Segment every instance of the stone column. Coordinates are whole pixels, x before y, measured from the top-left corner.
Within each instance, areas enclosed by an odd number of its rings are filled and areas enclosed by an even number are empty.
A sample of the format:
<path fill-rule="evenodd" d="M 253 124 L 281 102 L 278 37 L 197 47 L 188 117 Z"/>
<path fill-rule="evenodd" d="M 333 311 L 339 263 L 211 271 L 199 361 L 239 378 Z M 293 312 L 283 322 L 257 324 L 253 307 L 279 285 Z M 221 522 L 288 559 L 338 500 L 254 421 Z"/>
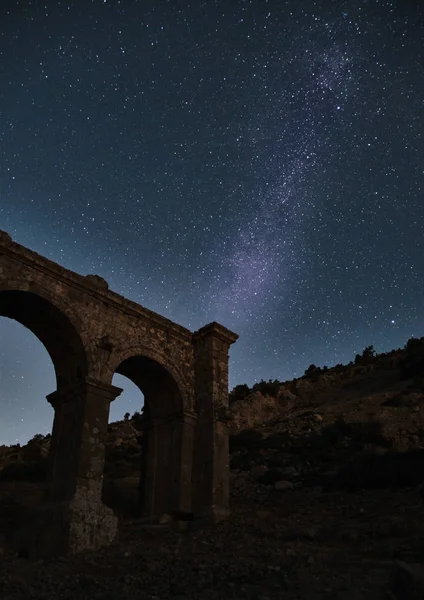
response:
<path fill-rule="evenodd" d="M 149 416 L 145 414 L 145 420 L 143 426 L 142 455 L 142 460 L 140 478 L 140 509 L 142 517 L 146 522 L 153 522 L 160 516 L 156 513 L 161 510 L 158 504 L 157 475 L 158 450 L 160 431 L 160 424 Z M 167 477 L 167 474 L 162 473 L 158 476 Z"/>
<path fill-rule="evenodd" d="M 237 335 L 219 324 L 214 322 L 196 332 L 193 336 L 195 368 L 196 408 L 198 418 L 196 428 L 194 450 L 193 493 L 193 507 L 195 516 L 219 520 L 229 515 L 229 456 L 228 433 L 229 410 L 228 399 L 228 356 L 230 345 L 238 339 Z"/>
<path fill-rule="evenodd" d="M 142 467 L 140 483 L 140 501 L 142 515 L 147 522 L 156 522 L 162 514 L 182 515 L 192 513 L 192 503 L 191 481 L 192 473 L 194 425 L 196 421 L 196 415 L 190 412 L 183 412 L 182 414 L 165 417 L 148 418 L 143 429 L 143 450 Z"/>
<path fill-rule="evenodd" d="M 194 437 L 195 425 L 198 417 L 193 413 L 189 411 L 185 411 L 171 422 L 173 446 L 179 452 L 173 452 L 171 456 L 173 478 L 170 490 L 171 512 L 177 515 L 187 515 L 192 513 L 192 482 Z"/>
<path fill-rule="evenodd" d="M 44 557 L 75 553 L 87 549 L 96 549 L 112 541 L 117 532 L 117 521 L 112 511 L 102 504 L 101 499 L 106 438 L 110 403 L 121 393 L 122 389 L 86 377 L 71 388 L 55 392 L 47 397 L 54 408 L 55 413 L 49 457 L 49 467 L 44 504 L 32 514 L 29 528 L 23 530 L 24 535 L 20 541 L 20 546 L 25 546 L 29 555 L 35 557 Z"/>

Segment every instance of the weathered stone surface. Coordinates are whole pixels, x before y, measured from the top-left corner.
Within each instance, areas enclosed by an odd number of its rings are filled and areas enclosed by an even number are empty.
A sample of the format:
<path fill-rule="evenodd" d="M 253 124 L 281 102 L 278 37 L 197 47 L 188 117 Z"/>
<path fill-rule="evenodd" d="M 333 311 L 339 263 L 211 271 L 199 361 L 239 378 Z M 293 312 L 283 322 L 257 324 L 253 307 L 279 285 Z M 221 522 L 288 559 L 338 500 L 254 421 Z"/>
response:
<path fill-rule="evenodd" d="M 86 281 L 93 286 L 105 291 L 108 290 L 109 286 L 106 280 L 103 278 L 97 275 L 93 274 L 88 274 L 90 275 L 86 275 Z"/>
<path fill-rule="evenodd" d="M 214 321 L 195 333 L 109 290 L 107 282 L 98 275 L 78 275 L 13 242 L 8 234 L 0 231 L 0 315 L 15 319 L 33 332 L 45 346 L 50 355 L 56 372 L 57 390 L 47 397 L 56 412 L 49 451 L 49 470 L 46 488 L 46 504 L 34 517 L 36 524 L 31 553 L 68 553 L 99 546 L 114 538 L 114 518 L 101 502 L 101 488 L 110 404 L 122 391 L 111 384 L 115 372 L 127 376 L 143 392 L 145 400 L 140 497 L 141 510 L 147 521 L 156 522 L 162 514 L 186 513 L 216 519 L 228 514 L 229 507 L 228 394 L 228 351 L 238 336 Z M 44 537 L 39 523 L 44 523 L 46 533 Z"/>
<path fill-rule="evenodd" d="M 17 534 L 14 544 L 17 551 L 23 556 L 30 558 L 49 558 L 67 554 L 73 554 L 85 550 L 97 550 L 106 545 L 110 544 L 116 537 L 118 526 L 118 520 L 112 511 L 98 500 L 98 495 L 96 491 L 78 488 L 72 500 L 58 503 L 47 503 L 36 509 L 29 511 L 22 528 Z"/>

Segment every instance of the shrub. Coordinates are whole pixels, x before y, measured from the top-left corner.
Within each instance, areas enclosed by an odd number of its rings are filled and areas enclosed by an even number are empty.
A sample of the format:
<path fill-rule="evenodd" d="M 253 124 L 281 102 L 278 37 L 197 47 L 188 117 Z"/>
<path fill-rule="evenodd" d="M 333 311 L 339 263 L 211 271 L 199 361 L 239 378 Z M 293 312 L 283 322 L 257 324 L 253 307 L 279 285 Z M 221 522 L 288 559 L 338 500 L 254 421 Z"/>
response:
<path fill-rule="evenodd" d="M 388 448 L 392 443 L 384 437 L 382 429 L 382 423 L 377 420 L 373 419 L 368 421 L 350 423 L 350 430 L 348 434 L 353 440 L 360 444 L 373 444 Z"/>
<path fill-rule="evenodd" d="M 230 450 L 233 451 L 237 449 L 244 448 L 250 448 L 250 449 L 259 447 L 262 443 L 264 439 L 262 433 L 252 429 L 248 429 L 241 432 L 230 437 Z"/>
<path fill-rule="evenodd" d="M 380 421 L 376 420 L 371 420 L 363 422 L 346 422 L 341 416 L 335 422 L 324 427 L 321 431 L 322 440 L 328 444 L 333 446 L 339 444 L 348 438 L 352 441 L 350 445 L 357 448 L 369 444 L 376 445 L 387 448 L 391 447 L 391 442 L 384 437 L 382 431 L 382 425 Z"/>
<path fill-rule="evenodd" d="M 290 433 L 286 431 L 281 431 L 275 433 L 267 438 L 267 447 L 271 449 L 279 449 L 285 447 L 290 443 L 291 437 Z"/>
<path fill-rule="evenodd" d="M 266 381 L 262 380 L 258 383 L 254 384 L 252 391 L 255 392 L 260 392 L 262 395 L 267 396 L 277 397 L 279 391 L 282 384 L 277 380 L 271 381 L 273 380 Z"/>
<path fill-rule="evenodd" d="M 142 431 L 144 422 L 144 411 L 141 412 L 136 410 L 131 418 L 133 427 L 138 431 Z"/>
<path fill-rule="evenodd" d="M 245 453 L 238 453 L 231 456 L 230 461 L 230 465 L 231 469 L 239 469 L 244 471 L 249 470 L 256 464 L 256 458 L 255 454 L 251 452 Z"/>
<path fill-rule="evenodd" d="M 229 403 L 231 404 L 239 400 L 243 400 L 250 392 L 250 388 L 245 384 L 242 384 L 235 386 L 229 395 Z"/>
<path fill-rule="evenodd" d="M 382 403 L 382 406 L 396 407 L 400 407 L 408 405 L 407 404 L 407 398 L 402 394 L 396 394 L 396 395 L 386 400 Z"/>
<path fill-rule="evenodd" d="M 417 486 L 422 480 L 422 473 L 424 465 L 424 452 L 420 450 L 412 450 L 402 453 L 395 453 L 391 452 L 381 456 L 376 454 L 368 453 L 359 456 L 340 468 L 335 478 L 327 483 L 326 491 L 341 489 L 353 492 L 362 489 L 403 488 Z"/>
<path fill-rule="evenodd" d="M 137 514 L 139 506 L 139 495 L 140 497 L 138 486 L 135 488 L 131 488 L 108 478 L 104 480 L 102 492 L 102 501 L 115 512 L 118 516 L 122 517 L 139 516 Z"/>
<path fill-rule="evenodd" d="M 356 365 L 361 365 L 363 363 L 362 356 L 356 353 L 354 363 Z"/>
<path fill-rule="evenodd" d="M 421 376 L 424 371 L 424 338 L 410 338 L 405 346 L 404 355 L 399 364 L 400 371 L 402 380 L 414 377 Z"/>
<path fill-rule="evenodd" d="M 329 445 L 334 445 L 340 443 L 347 435 L 348 430 L 346 422 L 342 419 L 339 419 L 334 423 L 329 424 L 322 428 L 321 433 L 321 437 L 324 442 Z"/>
<path fill-rule="evenodd" d="M 135 465 L 123 459 L 105 465 L 105 471 L 110 478 L 117 479 L 122 479 L 134 475 L 137 471 L 137 466 L 140 465 Z"/>
<path fill-rule="evenodd" d="M 375 351 L 373 345 L 368 345 L 363 351 L 362 356 L 363 362 L 367 363 L 371 361 L 375 356 Z"/>
<path fill-rule="evenodd" d="M 405 346 L 405 350 L 409 353 L 414 352 L 418 349 L 420 349 L 424 342 L 424 338 L 415 338 L 413 337 L 409 339 L 408 340 Z"/>
<path fill-rule="evenodd" d="M 258 478 L 258 483 L 265 485 L 273 485 L 275 482 L 283 480 L 285 478 L 283 474 L 282 473 L 281 469 L 275 468 L 271 468 Z"/>
<path fill-rule="evenodd" d="M 118 461 L 126 458 L 127 454 L 127 448 L 122 445 L 118 446 L 110 445 L 106 445 L 105 460 L 106 463 Z"/>
<path fill-rule="evenodd" d="M 348 367 L 353 365 L 353 362 L 350 362 L 349 365 L 344 365 L 341 363 L 336 364 L 332 369 L 335 372 L 341 372 L 345 371 Z"/>
<path fill-rule="evenodd" d="M 424 390 L 424 378 L 421 376 L 415 376 L 412 382 L 412 388 L 414 392 L 423 392 Z"/>
<path fill-rule="evenodd" d="M 46 466 L 45 462 L 40 463 L 36 462 L 21 463 L 15 462 L 17 463 L 11 463 L 5 466 L 0 472 L 0 480 L 5 481 L 18 481 L 41 482 L 46 480 Z"/>
<path fill-rule="evenodd" d="M 315 365 L 313 364 L 311 364 L 305 371 L 304 376 L 307 377 L 315 377 L 319 375 L 321 371 L 321 369 Z"/>

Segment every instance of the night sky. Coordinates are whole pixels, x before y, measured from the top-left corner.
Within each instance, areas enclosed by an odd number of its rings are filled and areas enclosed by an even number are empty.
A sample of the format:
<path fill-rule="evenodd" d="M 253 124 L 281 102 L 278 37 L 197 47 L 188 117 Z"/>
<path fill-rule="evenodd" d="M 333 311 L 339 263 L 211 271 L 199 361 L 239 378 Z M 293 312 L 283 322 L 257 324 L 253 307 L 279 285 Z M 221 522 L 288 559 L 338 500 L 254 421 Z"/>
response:
<path fill-rule="evenodd" d="M 273 378 L 285 380 L 301 375 L 311 363 L 321 366 L 348 362 L 369 343 L 380 352 L 403 346 L 409 337 L 424 335 L 424 6 L 410 0 L 284 0 L 214 0 L 186 2 L 157 0 L 1 1 L 0 18 L 0 226 L 18 242 L 80 274 L 97 273 L 107 280 L 111 289 L 193 330 L 215 319 L 241 335 L 231 352 L 230 386 Z M 15 322 L 0 318 L 0 374 L 1 396 L 0 444 L 18 442 L 51 430 L 53 411 L 44 397 L 55 389 L 54 369 L 47 352 L 33 334 Z M 111 408 L 111 421 L 141 407 L 143 397 L 130 381 L 116 375 L 113 383 L 126 389 Z"/>

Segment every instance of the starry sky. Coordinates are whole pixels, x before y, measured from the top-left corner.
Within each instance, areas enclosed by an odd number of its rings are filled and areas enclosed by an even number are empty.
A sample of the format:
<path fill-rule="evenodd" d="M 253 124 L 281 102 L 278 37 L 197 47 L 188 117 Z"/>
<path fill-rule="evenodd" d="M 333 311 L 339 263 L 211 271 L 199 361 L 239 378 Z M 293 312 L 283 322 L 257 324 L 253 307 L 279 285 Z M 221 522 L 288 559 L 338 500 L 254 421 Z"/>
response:
<path fill-rule="evenodd" d="M 231 351 L 230 386 L 266 379 L 287 380 L 300 375 L 312 363 L 322 366 L 348 362 L 369 343 L 380 352 L 403 346 L 409 337 L 424 335 L 424 43 L 424 6 L 411 0 L 142 0 L 1 1 L 0 18 L 0 226 L 18 242 L 80 274 L 99 273 L 113 290 L 193 330 L 215 319 L 241 335 Z M 55 389 L 54 365 L 36 336 L 17 323 L 0 317 L 0 443 L 24 442 L 38 432 L 49 433 L 54 413 L 44 397 Z M 139 408 L 143 400 L 138 388 L 117 374 L 113 382 L 125 391 L 112 405 L 110 421 Z"/>

